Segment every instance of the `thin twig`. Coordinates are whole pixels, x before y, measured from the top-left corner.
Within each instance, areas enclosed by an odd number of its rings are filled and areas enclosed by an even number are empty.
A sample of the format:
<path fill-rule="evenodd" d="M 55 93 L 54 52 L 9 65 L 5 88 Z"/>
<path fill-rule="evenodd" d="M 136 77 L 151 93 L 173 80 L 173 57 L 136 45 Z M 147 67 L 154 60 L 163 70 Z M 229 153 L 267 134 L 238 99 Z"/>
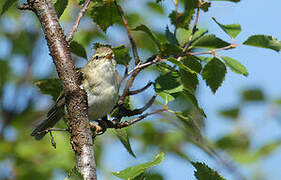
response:
<path fill-rule="evenodd" d="M 145 114 L 141 115 L 138 117 L 132 120 L 123 122 L 120 122 L 119 119 L 115 119 L 111 121 L 109 120 L 97 120 L 98 124 L 96 123 L 90 123 L 90 127 L 93 132 L 94 130 L 94 136 L 103 134 L 108 128 L 120 129 L 123 128 L 127 127 L 136 123 L 142 120 L 148 116 L 160 113 L 168 110 L 167 105 L 163 105 L 165 106 L 161 109 L 156 110 Z"/>
<path fill-rule="evenodd" d="M 130 121 L 120 122 L 112 121 L 116 123 L 115 128 L 118 129 L 124 128 L 132 125 L 142 120 L 148 116 L 160 113 L 165 111 L 168 109 L 163 108 L 161 109 L 160 109 L 144 114 Z"/>
<path fill-rule="evenodd" d="M 148 82 L 147 85 L 142 88 L 141 88 L 137 90 L 132 91 L 128 91 L 128 95 L 133 95 L 138 94 L 144 91 L 148 88 L 153 84 L 152 82 Z"/>
<path fill-rule="evenodd" d="M 123 74 L 123 79 L 122 80 L 126 79 L 128 75 L 129 65 L 128 63 L 125 67 L 124 76 Z"/>
<path fill-rule="evenodd" d="M 181 61 L 181 60 L 190 46 L 192 42 L 194 36 L 198 29 L 197 30 L 197 26 L 199 18 L 199 14 L 202 2 L 201 0 L 198 0 L 198 5 L 197 9 L 196 18 L 193 26 L 191 36 L 190 34 L 189 40 L 185 45 L 183 49 L 181 57 L 180 55 L 177 60 L 180 61 Z"/>
<path fill-rule="evenodd" d="M 216 52 L 224 50 L 228 50 L 236 47 L 240 45 L 235 44 L 231 44 L 229 45 L 224 47 L 211 50 L 210 51 L 200 52 L 195 53 L 191 52 L 187 52 L 188 55 L 200 55 L 211 54 L 215 56 L 216 56 Z"/>
<path fill-rule="evenodd" d="M 189 47 L 196 41 L 202 37 L 209 32 L 208 31 L 207 29 L 206 31 L 202 32 L 202 33 L 192 40 Z"/>
<path fill-rule="evenodd" d="M 129 71 L 128 75 L 129 75 L 140 69 L 144 69 L 144 68 L 156 63 L 157 62 L 162 61 L 162 59 L 157 56 L 154 60 L 141 64 L 138 65 L 130 71 Z"/>
<path fill-rule="evenodd" d="M 140 71 L 140 69 L 136 69 L 138 70 L 135 70 L 131 77 L 128 79 L 125 85 L 125 87 L 123 91 L 123 93 L 119 99 L 118 101 L 118 105 L 121 106 L 124 104 L 124 101 L 126 97 L 128 94 L 129 90 L 133 83 L 136 77 Z"/>
<path fill-rule="evenodd" d="M 178 15 L 177 17 L 178 11 L 178 0 L 174 0 L 175 8 L 176 19 L 175 20 L 175 27 L 177 27 L 178 21 Z M 176 32 L 177 28 L 175 28 L 174 30 L 174 34 L 176 37 Z"/>
<path fill-rule="evenodd" d="M 53 131 L 59 131 L 63 132 L 61 131 L 65 132 L 69 132 L 69 129 L 53 128 L 49 128 L 43 131 L 37 133 L 39 134 L 42 133 L 47 133 Z"/>
<path fill-rule="evenodd" d="M 124 89 L 123 92 L 122 96 L 119 98 L 118 105 L 122 105 L 124 102 L 125 98 L 128 94 L 129 90 L 133 83 L 136 77 L 140 71 L 146 67 L 147 67 L 159 61 L 160 61 L 162 60 L 158 57 L 157 56 L 154 60 L 141 64 L 139 64 L 133 69 L 129 72 L 125 78 L 131 74 L 132 74 L 130 78 L 131 79 L 128 79 Z"/>
<path fill-rule="evenodd" d="M 128 37 L 132 46 L 132 49 L 135 60 L 135 65 L 137 65 L 141 62 L 140 61 L 137 50 L 136 44 L 131 34 L 130 30 L 128 26 L 127 20 L 126 20 L 122 11 L 120 7 L 117 3 L 116 0 L 114 0 L 114 3 L 117 9 L 119 14 L 121 17 L 127 32 Z"/>
<path fill-rule="evenodd" d="M 120 7 L 117 3 L 116 0 L 114 0 L 114 3 L 116 7 L 118 12 L 121 17 L 127 32 L 127 34 L 131 44 L 134 57 L 135 61 L 135 63 L 136 67 L 140 65 L 141 63 L 141 62 L 138 55 L 136 44 L 131 34 L 130 30 L 128 26 L 127 20 L 126 20 Z M 123 105 L 126 95 L 127 97 L 128 92 L 134 81 L 136 77 L 140 71 L 140 69 L 136 69 L 130 78 L 127 82 L 123 91 L 123 93 L 118 102 L 119 105 Z M 123 80 L 129 76 L 128 69 L 128 67 L 126 67 L 125 74 L 123 78 Z"/>
<path fill-rule="evenodd" d="M 124 128 L 134 124 L 142 120 L 148 116 L 155 114 L 156 114 L 170 110 L 168 108 L 167 100 L 166 102 L 163 107 L 163 108 L 155 110 L 151 112 L 141 115 L 138 117 L 132 120 L 123 122 L 120 122 L 120 118 L 116 117 L 115 119 L 111 121 L 106 119 L 98 120 L 98 124 L 96 123 L 90 123 L 91 130 L 94 131 L 94 135 L 98 135 L 102 134 L 107 130 L 105 129 L 110 128 L 119 129 Z M 143 108 L 139 109 L 141 111 L 138 113 L 142 114 L 146 109 L 152 105 L 156 97 L 156 95 L 154 95 L 151 99 Z"/>
<path fill-rule="evenodd" d="M 74 34 L 77 30 L 79 24 L 83 16 L 87 10 L 89 6 L 90 2 L 90 0 L 86 0 L 83 5 L 74 24 L 72 28 L 72 29 L 68 35 L 66 39 L 67 39 L 68 43 L 69 42 L 73 39 Z"/>
<path fill-rule="evenodd" d="M 122 112 L 121 113 L 124 118 L 125 116 L 128 117 L 142 114 L 145 111 L 150 107 L 151 107 L 155 100 L 157 96 L 157 94 L 153 95 L 155 96 L 151 96 L 153 97 L 141 108 L 133 110 L 129 110 L 124 108 L 122 110 L 124 111 Z"/>
<path fill-rule="evenodd" d="M 193 26 L 191 36 L 190 34 L 188 42 L 184 45 L 184 46 L 183 50 L 181 54 L 177 59 L 177 61 L 181 61 L 182 59 L 185 55 L 188 49 L 191 45 L 193 41 L 193 38 L 198 29 L 197 30 L 197 26 L 199 18 L 199 14 L 202 2 L 201 0 L 198 0 L 198 5 L 197 9 L 196 18 Z M 172 68 L 172 70 L 168 73 L 172 73 L 175 70 L 176 66 L 175 64 Z"/>

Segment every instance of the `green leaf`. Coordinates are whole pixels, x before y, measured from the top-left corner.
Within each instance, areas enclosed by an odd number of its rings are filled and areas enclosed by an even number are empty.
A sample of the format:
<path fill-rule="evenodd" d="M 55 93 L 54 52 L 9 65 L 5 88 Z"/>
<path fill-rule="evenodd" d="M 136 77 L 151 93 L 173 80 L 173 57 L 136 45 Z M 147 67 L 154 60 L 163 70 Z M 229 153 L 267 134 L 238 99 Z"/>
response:
<path fill-rule="evenodd" d="M 184 129 L 184 133 L 187 133 L 189 137 L 189 138 L 193 138 L 197 141 L 199 142 L 203 140 L 202 134 L 201 131 L 200 126 L 196 120 L 194 119 L 189 115 L 186 115 L 182 113 L 184 112 L 179 112 L 170 110 L 168 111 L 176 115 L 177 117 L 181 122 L 185 130 Z"/>
<path fill-rule="evenodd" d="M 281 143 L 281 141 L 280 140 L 276 140 L 278 141 L 271 142 L 264 145 L 258 149 L 254 151 L 249 151 L 241 153 L 241 151 L 236 151 L 231 153 L 231 154 L 235 161 L 239 162 L 240 163 L 253 163 L 260 159 L 264 157 L 266 157 L 272 153 L 278 148 L 280 147 Z"/>
<path fill-rule="evenodd" d="M 173 44 L 174 45 L 179 45 L 178 41 L 176 37 L 173 33 L 171 33 L 168 26 L 166 26 L 165 34 L 167 39 L 168 39 L 169 43 Z"/>
<path fill-rule="evenodd" d="M 131 147 L 131 146 L 128 135 L 126 130 L 122 129 L 116 129 L 115 132 L 115 134 L 121 142 L 126 149 L 132 156 L 136 158 L 136 157 Z"/>
<path fill-rule="evenodd" d="M 198 162 L 191 162 L 191 163 L 196 169 L 196 171 L 194 173 L 197 179 L 198 180 L 227 180 L 221 176 L 218 172 L 214 170 L 209 167 L 204 163 Z"/>
<path fill-rule="evenodd" d="M 196 9 L 198 6 L 198 0 L 187 0 L 189 1 L 184 1 L 184 8 L 185 10 L 189 10 Z"/>
<path fill-rule="evenodd" d="M 188 89 L 192 92 L 194 93 L 196 90 L 198 83 L 198 81 L 197 74 L 186 71 L 182 69 L 180 69 L 181 79 L 182 85 L 183 83 L 184 88 Z M 194 71 L 198 73 L 202 70 L 202 67 L 200 63 L 198 62 L 196 57 L 192 56 L 185 56 L 182 60 L 183 64 Z"/>
<path fill-rule="evenodd" d="M 93 46 L 95 50 L 96 49 L 100 47 L 107 47 L 112 48 L 112 46 L 111 45 L 99 43 L 98 42 L 93 44 L 95 45 Z"/>
<path fill-rule="evenodd" d="M 67 176 L 67 180 L 84 180 L 83 175 L 78 171 L 76 167 L 75 167 L 69 171 Z"/>
<path fill-rule="evenodd" d="M 133 110 L 132 106 L 131 97 L 132 96 L 126 96 L 124 102 L 124 107 L 129 110 Z M 122 110 L 120 110 L 120 107 L 116 106 L 118 107 L 116 107 L 111 111 L 110 116 L 111 117 L 116 117 L 122 113 Z M 122 106 L 121 109 L 123 108 Z"/>
<path fill-rule="evenodd" d="M 127 180 L 131 180 L 142 173 L 147 169 L 157 165 L 161 163 L 163 161 L 164 157 L 164 153 L 162 152 L 158 154 L 157 154 L 152 161 L 141 164 L 136 166 L 130 167 L 118 172 L 112 172 L 113 175 L 121 179 Z"/>
<path fill-rule="evenodd" d="M 141 174 L 134 178 L 133 180 L 164 180 L 163 175 L 159 174 L 161 173 L 157 173 L 151 172 L 153 173 L 149 172 L 145 172 Z"/>
<path fill-rule="evenodd" d="M 244 90 L 242 93 L 242 97 L 244 101 L 252 102 L 253 101 L 264 101 L 265 99 L 264 95 L 261 89 L 247 89 L 249 90 Z"/>
<path fill-rule="evenodd" d="M 105 32 L 106 32 L 107 28 L 115 23 L 117 23 L 121 22 L 121 18 L 113 1 L 98 0 L 94 0 L 91 12 L 91 16 L 94 22 Z M 119 8 L 121 9 L 120 5 Z"/>
<path fill-rule="evenodd" d="M 182 28 L 189 29 L 189 25 L 195 11 L 193 10 L 189 10 L 191 11 L 186 10 L 185 12 L 181 13 L 176 11 L 172 11 L 169 15 L 169 16 L 171 23 L 172 24 L 177 28 L 181 27 Z"/>
<path fill-rule="evenodd" d="M 198 74 L 196 73 L 198 72 L 194 71 L 187 66 L 185 66 L 180 60 L 179 62 L 176 58 L 170 57 L 172 58 L 168 58 L 167 61 L 172 62 L 172 63 L 180 68 L 185 71 L 193 74 Z"/>
<path fill-rule="evenodd" d="M 235 133 L 228 134 L 222 137 L 215 142 L 216 147 L 221 148 L 219 149 L 230 151 L 228 152 L 235 151 L 246 151 L 249 149 L 250 141 L 249 137 L 244 133 L 239 132 L 235 132 Z"/>
<path fill-rule="evenodd" d="M 187 66 L 191 69 L 195 71 L 196 73 L 200 73 L 202 69 L 202 66 L 200 62 L 199 63 L 200 59 L 199 59 L 195 56 L 185 56 L 182 60 L 183 64 Z"/>
<path fill-rule="evenodd" d="M 61 14 L 62 15 L 68 4 L 68 0 L 57 0 L 55 4 L 54 5 L 58 18 L 60 18 Z"/>
<path fill-rule="evenodd" d="M 119 65 L 120 64 L 126 65 L 130 62 L 131 58 L 127 49 L 124 45 L 122 45 L 112 48 L 113 51 L 115 56 L 115 59 Z"/>
<path fill-rule="evenodd" d="M 278 52 L 281 50 L 281 41 L 271 36 L 261 35 L 255 35 L 251 36 L 242 44 L 246 45 L 258 47 L 266 48 L 274 50 Z"/>
<path fill-rule="evenodd" d="M 157 94 L 161 97 L 166 100 L 171 101 L 175 99 L 176 93 L 180 92 L 183 90 L 183 86 L 179 83 L 177 79 L 168 73 L 164 75 L 160 75 L 155 81 L 154 88 Z"/>
<path fill-rule="evenodd" d="M 138 31 L 142 31 L 148 34 L 150 38 L 154 41 L 158 48 L 161 49 L 160 41 L 159 40 L 157 36 L 146 26 L 142 24 L 143 25 L 138 26 L 134 29 L 132 30 Z"/>
<path fill-rule="evenodd" d="M 211 6 L 211 3 L 209 2 L 202 1 L 201 8 L 204 12 L 207 12 Z"/>
<path fill-rule="evenodd" d="M 227 117 L 230 118 L 237 119 L 239 115 L 240 109 L 238 108 L 229 108 L 231 109 L 226 109 L 222 110 L 219 112 L 221 116 Z"/>
<path fill-rule="evenodd" d="M 19 32 L 15 34 L 11 33 L 12 34 L 7 34 L 10 39 L 13 43 L 12 50 L 12 54 L 22 54 L 27 55 L 27 56 L 31 54 L 36 45 L 36 39 L 38 38 L 38 34 L 36 34 L 36 31 L 19 31 Z M 28 47 L 27 45 L 28 43 Z"/>
<path fill-rule="evenodd" d="M 87 56 L 86 51 L 83 46 L 79 43 L 75 41 L 71 41 L 70 45 L 70 49 L 72 53 L 76 54 L 76 55 L 84 58 L 87 59 Z"/>
<path fill-rule="evenodd" d="M 228 67 L 230 67 L 230 69 L 234 72 L 238 74 L 243 74 L 244 76 L 248 76 L 248 72 L 246 68 L 246 67 L 236 60 L 229 57 L 224 56 L 220 57 L 223 59 Z"/>
<path fill-rule="evenodd" d="M 147 2 L 146 6 L 147 4 L 147 6 L 150 10 L 151 11 L 152 11 L 158 14 L 162 14 L 160 15 L 164 14 L 164 10 L 162 6 L 159 4 L 158 4 L 151 2 Z"/>
<path fill-rule="evenodd" d="M 219 25 L 222 30 L 226 33 L 232 38 L 234 39 L 241 31 L 241 27 L 240 24 L 234 24 L 224 25 L 220 23 L 214 18 L 212 18 L 215 22 L 215 23 Z"/>
<path fill-rule="evenodd" d="M 44 94 L 50 95 L 52 96 L 54 101 L 56 101 L 56 100 L 59 96 L 63 89 L 62 85 L 59 79 L 41 79 L 43 80 L 39 80 L 35 81 L 35 85 L 38 87 L 39 87 L 41 93 Z"/>
<path fill-rule="evenodd" d="M 278 105 L 281 105 L 281 98 L 274 100 L 273 102 Z"/>
<path fill-rule="evenodd" d="M 206 63 L 210 62 L 213 58 L 214 57 L 199 56 L 201 57 L 197 57 L 200 61 L 201 62 Z"/>
<path fill-rule="evenodd" d="M 81 5 L 87 0 L 79 0 L 79 5 Z"/>
<path fill-rule="evenodd" d="M 4 14 L 17 0 L 6 0 L 3 6 L 2 5 L 2 10 L 0 16 Z"/>
<path fill-rule="evenodd" d="M 229 43 L 224 41 L 219 38 L 218 39 L 215 35 L 211 34 L 212 35 L 206 35 L 194 42 L 193 45 L 194 47 L 211 48 L 220 48 L 225 47 L 230 45 Z"/>
<path fill-rule="evenodd" d="M 192 31 L 190 28 L 189 30 L 182 28 L 178 28 L 176 31 L 176 37 L 179 42 L 180 46 L 184 46 L 189 40 L 191 33 L 192 35 Z M 202 34 L 207 32 L 207 31 L 203 29 L 199 29 L 195 34 L 193 38 L 194 39 L 195 39 L 202 35 Z"/>
<path fill-rule="evenodd" d="M 203 79 L 205 80 L 207 85 L 211 88 L 212 92 L 215 93 L 218 88 L 219 87 L 220 87 L 225 77 L 226 72 L 226 68 L 224 63 L 219 60 L 219 59 L 215 57 L 205 65 L 203 69 L 201 74 L 202 74 Z"/>
<path fill-rule="evenodd" d="M 172 77 L 179 77 L 179 72 L 178 70 L 173 68 L 172 66 L 167 64 L 168 63 L 162 62 L 158 62 L 160 63 L 155 64 L 155 68 L 158 73 L 160 73 L 160 75 L 164 75 L 168 73 L 171 73 Z"/>
<path fill-rule="evenodd" d="M 198 101 L 194 94 L 189 90 L 188 89 L 184 89 L 184 91 L 183 91 L 185 96 L 186 96 L 195 107 L 201 114 L 202 116 L 206 117 L 206 115 L 203 109 L 199 107 Z"/>
<path fill-rule="evenodd" d="M 183 49 L 177 45 L 172 44 L 168 43 L 161 43 L 161 55 L 164 56 L 178 55 L 181 54 Z"/>

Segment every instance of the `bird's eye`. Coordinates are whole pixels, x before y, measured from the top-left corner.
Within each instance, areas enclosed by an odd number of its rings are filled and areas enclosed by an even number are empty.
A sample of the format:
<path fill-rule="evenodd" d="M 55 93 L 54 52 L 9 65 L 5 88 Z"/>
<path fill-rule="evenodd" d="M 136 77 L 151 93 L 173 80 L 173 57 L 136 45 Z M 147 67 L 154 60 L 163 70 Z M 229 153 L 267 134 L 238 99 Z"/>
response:
<path fill-rule="evenodd" d="M 96 61 L 99 57 L 97 56 L 95 56 Z"/>

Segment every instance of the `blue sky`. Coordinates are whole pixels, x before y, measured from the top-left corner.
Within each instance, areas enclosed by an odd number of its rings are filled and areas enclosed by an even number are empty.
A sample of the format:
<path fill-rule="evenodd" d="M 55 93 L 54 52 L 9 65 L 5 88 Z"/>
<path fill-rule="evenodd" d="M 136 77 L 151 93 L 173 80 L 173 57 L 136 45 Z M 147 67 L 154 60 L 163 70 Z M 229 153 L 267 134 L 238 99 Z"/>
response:
<path fill-rule="evenodd" d="M 228 69 L 228 73 L 224 82 L 214 96 L 211 91 L 202 81 L 199 93 L 199 102 L 208 116 L 205 135 L 214 140 L 235 129 L 234 124 L 218 116 L 218 111 L 226 106 L 230 107 L 236 105 L 239 101 L 239 95 L 240 91 L 246 88 L 257 87 L 261 87 L 267 97 L 271 100 L 277 98 L 281 98 L 281 87 L 280 83 L 281 73 L 281 62 L 280 53 L 266 49 L 245 46 L 241 46 L 235 49 L 219 54 L 229 56 L 239 61 L 247 67 L 249 73 L 249 77 L 240 76 L 232 72 Z M 281 24 L 277 20 L 281 15 L 281 1 L 277 0 L 266 1 L 266 0 L 244 0 L 236 4 L 228 2 L 212 2 L 212 6 L 208 12 L 200 14 L 199 22 L 199 26 L 207 29 L 212 33 L 225 40 L 230 40 L 228 36 L 210 19 L 214 16 L 220 23 L 227 24 L 237 23 L 241 25 L 242 31 L 236 39 L 236 44 L 241 44 L 251 35 L 259 34 L 272 35 L 281 41 Z M 268 141 L 279 139 L 281 135 L 280 127 L 276 121 L 262 119 L 267 115 L 270 103 L 265 104 L 249 105 L 244 108 L 241 116 L 245 118 L 245 128 L 249 128 L 249 132 L 253 141 L 251 145 L 252 148 L 260 147 L 264 143 Z M 164 173 L 169 180 L 180 179 L 193 179 L 189 177 L 193 172 L 193 168 L 183 160 L 175 156 L 168 154 L 163 163 L 159 165 L 156 169 Z M 252 170 L 261 170 L 260 172 L 265 174 L 268 179 L 274 180 L 278 180 L 281 175 L 279 167 L 281 160 L 281 150 L 280 148 L 267 158 L 263 159 L 256 165 L 248 167 L 241 165 L 240 171 L 248 177 Z M 113 170 L 121 170 L 136 162 L 123 150 L 118 142 L 113 142 L 116 151 L 113 154 L 110 149 L 107 156 L 108 167 L 113 167 Z M 207 156 L 199 149 L 195 147 L 186 147 L 186 152 L 193 155 L 194 160 L 205 162 L 213 168 L 218 169 L 225 178 L 230 179 L 235 179 L 231 174 Z M 163 30 L 168 22 L 158 21 L 151 22 L 149 26 Z M 143 162 L 152 158 L 157 152 L 151 150 L 150 158 L 146 158 L 138 157 L 137 162 Z M 162 4 L 169 9 L 174 9 L 172 2 L 167 0 Z M 138 144 L 133 142 L 133 146 L 137 148 Z M 130 2 L 132 6 L 136 1 Z M 120 162 L 128 162 L 120 164 Z"/>
<path fill-rule="evenodd" d="M 240 76 L 229 71 L 223 84 L 214 96 L 208 87 L 201 81 L 198 100 L 208 116 L 205 134 L 211 139 L 215 140 L 236 128 L 232 123 L 218 116 L 218 111 L 222 108 L 226 106 L 236 105 L 239 101 L 239 94 L 242 89 L 253 87 L 262 87 L 265 93 L 269 99 L 281 98 L 281 84 L 279 83 L 281 78 L 281 60 L 280 53 L 271 50 L 244 46 L 241 46 L 236 49 L 220 53 L 236 59 L 246 66 L 249 72 L 249 77 Z M 281 41 L 281 24 L 278 20 L 281 16 L 280 8 L 281 4 L 281 0 L 241 0 L 241 3 L 222 2 L 218 1 L 212 2 L 212 6 L 207 13 L 200 12 L 199 26 L 207 29 L 212 33 L 225 40 L 230 40 L 228 36 L 210 19 L 214 16 L 220 23 L 227 24 L 237 23 L 241 25 L 242 31 L 237 38 L 236 43 L 242 43 L 250 36 L 256 34 L 261 34 L 272 35 Z M 268 104 L 248 105 L 243 111 L 241 116 L 246 118 L 245 126 L 251 135 L 254 143 L 250 145 L 254 148 L 260 146 L 265 142 L 281 138 L 280 126 L 277 121 L 262 119 L 267 115 L 270 104 Z M 151 149 L 150 153 L 143 157 L 138 156 L 137 160 L 133 159 L 124 149 L 118 141 L 108 140 L 104 159 L 107 164 L 103 165 L 109 168 L 109 172 L 121 170 L 131 165 L 144 162 L 153 158 L 156 153 L 158 153 L 156 149 Z M 164 173 L 167 180 L 186 179 L 193 179 L 189 176 L 194 173 L 192 166 L 185 161 L 173 155 L 167 154 L 165 160 L 154 169 Z M 240 170 L 247 175 L 251 173 L 253 169 L 261 169 L 270 180 L 278 180 L 281 175 L 279 167 L 281 160 L 281 150 L 280 148 L 267 158 L 262 160 L 259 164 L 248 168 L 243 166 Z M 229 179 L 233 179 L 233 177 L 229 172 L 224 170 L 198 148 L 187 146 L 185 151 L 189 154 L 196 160 L 205 162 L 213 168 L 218 169 L 225 178 Z M 48 49 L 46 47 L 38 49 L 42 57 L 36 66 L 44 67 L 44 72 L 39 68 L 34 73 L 41 77 L 45 75 L 52 65 L 52 61 L 48 54 Z M 148 22 L 148 26 L 158 29 L 163 30 L 170 21 L 161 19 L 160 20 Z M 142 11 L 141 6 L 137 7 L 135 5 L 139 0 L 129 1 L 126 10 L 131 11 Z M 162 4 L 169 10 L 174 9 L 172 0 L 165 0 Z M 20 67 L 19 72 L 25 66 L 20 64 L 20 60 L 15 60 L 16 67 Z M 133 149 L 137 149 L 141 146 L 136 142 L 132 142 Z M 0 48 L 0 55 L 4 56 L 8 49 L 6 51 Z M 0 42 L 2 47 L 7 47 L 2 38 Z M 40 101 L 38 104 L 45 102 L 45 106 L 47 105 L 45 101 Z M 111 36 L 110 30 L 107 35 Z M 120 40 L 117 36 L 115 41 Z M 107 179 L 102 175 L 102 179 Z"/>

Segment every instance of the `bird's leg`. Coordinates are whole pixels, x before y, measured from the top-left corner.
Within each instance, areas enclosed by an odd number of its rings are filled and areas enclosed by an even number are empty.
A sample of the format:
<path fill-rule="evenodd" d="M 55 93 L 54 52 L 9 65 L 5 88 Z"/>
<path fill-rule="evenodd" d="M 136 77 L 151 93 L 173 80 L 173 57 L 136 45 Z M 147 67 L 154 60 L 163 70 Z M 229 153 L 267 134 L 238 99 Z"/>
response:
<path fill-rule="evenodd" d="M 112 121 L 108 120 L 107 116 L 105 116 L 101 119 L 103 120 L 99 120 L 97 121 L 100 127 L 102 127 L 102 131 L 97 135 L 101 135 L 108 129 L 106 128 L 110 128 L 112 123 L 110 122 Z"/>
<path fill-rule="evenodd" d="M 93 133 L 93 137 L 97 136 L 95 135 L 100 135 L 100 132 L 104 131 L 103 130 L 103 129 L 99 124 L 92 122 L 89 123 L 90 127 L 90 128 Z"/>
<path fill-rule="evenodd" d="M 94 120 L 99 123 L 96 123 L 90 122 L 90 127 L 92 131 L 93 131 L 95 135 L 93 136 L 97 135 L 100 135 L 104 134 L 108 127 L 109 128 L 114 128 L 115 126 L 115 124 L 111 121 L 107 119 L 107 116 L 105 116 L 101 119 L 103 120 Z"/>

